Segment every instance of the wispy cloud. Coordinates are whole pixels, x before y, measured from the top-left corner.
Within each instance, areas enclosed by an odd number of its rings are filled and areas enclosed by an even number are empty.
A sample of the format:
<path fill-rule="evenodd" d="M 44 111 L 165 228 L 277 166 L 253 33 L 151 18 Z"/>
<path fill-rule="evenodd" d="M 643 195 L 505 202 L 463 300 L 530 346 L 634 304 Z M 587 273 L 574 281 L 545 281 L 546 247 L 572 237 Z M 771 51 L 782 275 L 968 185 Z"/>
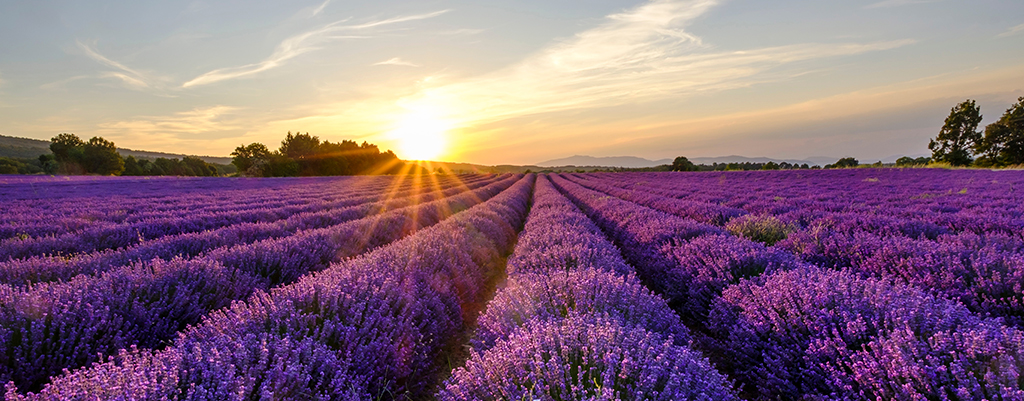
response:
<path fill-rule="evenodd" d="M 202 107 L 166 116 L 140 116 L 125 120 L 98 124 L 97 133 L 114 140 L 121 139 L 131 140 L 132 146 L 140 147 L 155 145 L 154 149 L 180 148 L 185 145 L 205 147 L 209 142 L 224 138 L 236 138 L 243 134 L 246 124 L 239 114 L 240 108 L 220 105 L 208 107 Z"/>
<path fill-rule="evenodd" d="M 90 45 L 79 40 L 76 42 L 85 55 L 101 64 L 114 69 L 115 71 L 107 71 L 99 73 L 98 78 L 103 78 L 112 79 L 120 82 L 124 87 L 135 90 L 150 90 L 165 91 L 168 87 L 169 78 L 132 68 L 102 55 L 94 48 L 95 44 Z M 52 89 L 65 83 L 86 77 L 77 76 L 65 80 L 43 85 L 44 89 Z"/>
<path fill-rule="evenodd" d="M 877 8 L 887 8 L 903 6 L 908 5 L 930 3 L 941 1 L 942 0 L 884 0 L 879 2 L 870 4 L 864 7 L 868 9 Z"/>
<path fill-rule="evenodd" d="M 102 64 L 120 71 L 110 71 L 101 74 L 101 77 L 112 78 L 119 80 L 128 88 L 139 90 L 152 88 L 156 79 L 146 74 L 131 68 L 119 62 L 110 59 L 102 55 L 91 46 L 81 41 L 77 41 L 79 48 L 83 50 L 87 56 Z"/>
<path fill-rule="evenodd" d="M 738 51 L 718 51 L 684 29 L 689 23 L 703 15 L 719 2 L 714 0 L 693 0 L 685 1 L 655 0 L 633 9 L 609 16 L 598 26 L 552 45 L 512 66 L 481 77 L 427 88 L 398 102 L 405 109 L 430 108 L 448 113 L 443 117 L 463 126 L 477 125 L 526 115 L 584 108 L 600 108 L 660 99 L 680 98 L 704 92 L 728 90 L 788 78 L 793 74 L 765 74 L 774 68 L 795 62 L 897 48 L 913 43 L 912 39 L 869 43 L 799 44 Z"/>
<path fill-rule="evenodd" d="M 277 67 L 289 60 L 306 53 L 319 49 L 321 45 L 332 40 L 342 39 L 361 38 L 366 36 L 340 35 L 349 32 L 356 32 L 373 28 L 406 22 L 434 18 L 449 11 L 448 9 L 424 14 L 398 17 L 353 25 L 344 25 L 348 20 L 340 20 L 300 34 L 287 38 L 279 45 L 271 56 L 259 62 L 236 67 L 222 68 L 205 73 L 183 84 L 185 88 L 207 84 L 254 75 Z"/>
<path fill-rule="evenodd" d="M 1007 37 L 1011 36 L 1024 32 L 1024 24 L 1020 24 L 1010 28 L 1007 31 L 1000 34 L 995 37 L 999 38 Z"/>
<path fill-rule="evenodd" d="M 74 76 L 60 80 L 40 85 L 39 89 L 46 90 L 55 90 L 63 88 L 68 83 L 76 81 L 93 77 L 89 75 L 78 75 Z"/>
<path fill-rule="evenodd" d="M 419 65 L 411 62 L 405 61 L 397 57 L 384 61 L 373 64 L 374 66 L 383 65 L 404 66 L 415 67 L 419 67 Z"/>
<path fill-rule="evenodd" d="M 312 11 L 312 16 L 315 16 L 321 13 L 326 7 L 330 2 L 332 0 L 326 0 L 322 3 Z"/>

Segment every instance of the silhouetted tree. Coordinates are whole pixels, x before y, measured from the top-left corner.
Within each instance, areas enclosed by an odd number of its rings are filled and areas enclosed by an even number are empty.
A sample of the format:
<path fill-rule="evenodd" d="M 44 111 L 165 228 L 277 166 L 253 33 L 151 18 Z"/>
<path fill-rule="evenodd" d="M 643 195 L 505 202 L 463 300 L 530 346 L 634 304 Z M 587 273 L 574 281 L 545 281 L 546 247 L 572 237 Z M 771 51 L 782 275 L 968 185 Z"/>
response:
<path fill-rule="evenodd" d="M 236 148 L 231 154 L 233 157 L 232 163 L 237 167 L 239 174 L 246 175 L 262 175 L 261 169 L 270 159 L 271 153 L 267 147 L 261 143 L 252 143 L 248 145 L 242 145 Z"/>
<path fill-rule="evenodd" d="M 699 169 L 690 161 L 685 157 L 681 156 L 675 158 L 671 166 L 671 171 L 698 171 Z"/>
<path fill-rule="evenodd" d="M 42 169 L 44 173 L 49 174 L 56 174 L 59 168 L 59 165 L 56 160 L 55 155 L 51 153 L 52 154 L 44 154 L 39 156 L 39 161 Z"/>
<path fill-rule="evenodd" d="M 74 134 L 70 133 L 61 133 L 51 139 L 51 143 L 49 147 L 57 162 L 64 163 L 72 162 L 77 163 L 81 162 L 82 149 L 85 144 L 81 139 Z"/>
<path fill-rule="evenodd" d="M 278 152 L 294 160 L 300 160 L 309 159 L 320 153 L 320 141 L 318 137 L 309 135 L 308 133 L 304 134 L 297 133 L 294 135 L 289 131 L 286 137 L 282 142 Z"/>
<path fill-rule="evenodd" d="M 83 164 L 87 171 L 91 173 L 103 175 L 119 175 L 124 169 L 124 161 L 118 152 L 113 142 L 104 139 L 100 137 L 93 137 L 83 146 Z"/>
<path fill-rule="evenodd" d="M 139 162 L 134 156 L 129 155 L 124 161 L 124 170 L 121 175 L 126 176 L 141 176 L 146 174 Z"/>
<path fill-rule="evenodd" d="M 969 165 L 973 160 L 971 151 L 981 140 L 981 134 L 977 129 L 982 119 L 979 106 L 973 101 L 969 99 L 953 107 L 937 137 L 929 142 L 929 149 L 933 152 L 932 159 L 939 162 L 946 162 L 953 166 L 962 166 Z"/>
<path fill-rule="evenodd" d="M 859 161 L 852 157 L 846 157 L 839 159 L 836 163 L 823 166 L 827 169 L 834 168 L 850 168 L 855 167 L 859 165 Z"/>
<path fill-rule="evenodd" d="M 976 163 L 983 166 L 1003 166 L 1024 164 L 1024 97 L 1020 97 L 1017 103 L 1013 104 L 997 121 L 987 126 L 982 140 L 976 143 L 975 149 L 976 153 L 981 155 Z"/>
<path fill-rule="evenodd" d="M 64 174 L 83 174 L 87 172 L 82 164 L 83 160 L 84 142 L 74 134 L 70 133 L 61 133 L 51 139 L 50 149 L 53 154 L 58 165 L 58 172 Z"/>
<path fill-rule="evenodd" d="M 217 175 L 217 168 L 211 164 L 195 156 L 186 156 L 181 159 L 181 164 L 183 165 L 187 175 L 192 176 L 208 177 Z"/>

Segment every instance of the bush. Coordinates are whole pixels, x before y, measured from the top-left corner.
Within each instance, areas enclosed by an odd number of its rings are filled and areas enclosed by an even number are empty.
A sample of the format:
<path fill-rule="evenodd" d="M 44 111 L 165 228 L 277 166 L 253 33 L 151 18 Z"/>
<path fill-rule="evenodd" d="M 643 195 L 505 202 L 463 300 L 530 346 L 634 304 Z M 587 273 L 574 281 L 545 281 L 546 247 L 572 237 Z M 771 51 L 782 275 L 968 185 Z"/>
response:
<path fill-rule="evenodd" d="M 773 245 L 778 242 L 787 238 L 790 233 L 795 232 L 797 228 L 789 224 L 783 222 L 774 216 L 768 215 L 745 215 L 734 219 L 726 224 L 726 229 L 733 234 L 747 238 L 751 240 L 764 243 L 768 245 Z"/>

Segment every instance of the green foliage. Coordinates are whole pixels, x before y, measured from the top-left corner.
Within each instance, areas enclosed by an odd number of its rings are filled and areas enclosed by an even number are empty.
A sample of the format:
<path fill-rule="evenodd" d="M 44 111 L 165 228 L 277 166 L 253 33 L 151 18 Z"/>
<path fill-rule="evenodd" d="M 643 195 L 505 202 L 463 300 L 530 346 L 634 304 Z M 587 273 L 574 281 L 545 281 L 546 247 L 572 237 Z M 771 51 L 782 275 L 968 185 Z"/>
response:
<path fill-rule="evenodd" d="M 406 164 L 400 161 L 392 151 L 380 152 L 378 146 L 364 142 L 360 144 L 354 141 L 345 140 L 335 143 L 320 140 L 319 137 L 306 134 L 288 132 L 277 151 L 271 152 L 264 144 L 256 143 L 237 147 L 232 154 L 233 158 L 232 164 L 244 175 L 270 177 L 346 175 L 365 174 L 397 174 L 413 172 L 430 173 L 425 168 Z"/>
<path fill-rule="evenodd" d="M 982 118 L 980 107 L 976 105 L 975 101 L 969 99 L 953 107 L 937 137 L 929 142 L 929 148 L 932 152 L 932 161 L 948 163 L 953 166 L 965 166 L 970 164 L 973 160 L 971 152 L 982 140 L 981 133 L 977 130 Z"/>
<path fill-rule="evenodd" d="M 859 165 L 859 161 L 852 157 L 846 157 L 839 159 L 836 163 L 823 166 L 827 169 L 836 168 L 854 168 Z"/>
<path fill-rule="evenodd" d="M 58 173 L 63 174 L 84 174 L 87 172 L 82 164 L 84 156 L 83 153 L 85 144 L 80 138 L 73 134 L 69 133 L 61 133 L 51 139 L 50 149 L 53 154 L 58 165 Z"/>
<path fill-rule="evenodd" d="M 685 157 L 680 156 L 675 158 L 671 166 L 671 171 L 699 171 L 699 168 L 690 161 Z"/>
<path fill-rule="evenodd" d="M 779 164 L 776 163 L 772 161 L 769 161 L 762 166 L 761 170 L 779 170 L 780 168 Z"/>
<path fill-rule="evenodd" d="M 233 157 L 232 164 L 236 166 L 238 173 L 245 175 L 260 175 L 261 168 L 270 160 L 271 152 L 263 143 L 253 143 L 248 145 L 242 145 L 236 148 L 230 155 Z"/>
<path fill-rule="evenodd" d="M 1020 97 L 1017 103 L 1013 104 L 998 120 L 985 128 L 984 137 L 975 146 L 976 153 L 981 155 L 977 161 L 977 165 L 985 167 L 997 167 L 1024 164 L 1024 97 Z"/>
<path fill-rule="evenodd" d="M 905 167 L 922 166 L 926 165 L 930 162 L 930 158 L 924 157 L 913 158 L 905 156 L 896 160 L 895 165 L 898 167 Z"/>
<path fill-rule="evenodd" d="M 51 139 L 50 149 L 54 156 L 57 162 L 61 163 L 76 162 L 80 162 L 81 158 L 81 151 L 85 144 L 79 137 L 71 133 L 61 133 Z"/>
<path fill-rule="evenodd" d="M 50 149 L 53 154 L 53 160 L 57 165 L 56 172 L 64 174 L 84 174 L 88 173 L 104 175 L 119 175 L 124 169 L 124 162 L 113 143 L 100 137 L 93 137 L 88 142 L 84 142 L 74 134 L 68 133 L 62 133 L 51 139 Z M 44 164 L 48 161 L 40 160 Z"/>
<path fill-rule="evenodd" d="M 180 160 L 178 159 L 158 158 L 152 161 L 142 158 L 136 158 L 130 155 L 125 161 L 125 169 L 122 175 L 131 176 L 161 176 L 165 175 L 188 176 L 216 176 L 225 175 L 229 173 L 221 173 L 221 168 L 214 164 L 208 163 L 197 157 L 191 156 L 187 156 Z"/>
<path fill-rule="evenodd" d="M 92 137 L 83 147 L 82 164 L 87 172 L 102 175 L 120 175 L 124 170 L 124 161 L 118 152 L 113 142 L 104 139 L 100 137 Z"/>
<path fill-rule="evenodd" d="M 784 240 L 791 233 L 796 231 L 796 227 L 787 224 L 775 217 L 770 215 L 744 215 L 730 221 L 726 226 L 727 230 L 736 235 L 767 244 L 772 245 L 779 241 Z"/>
<path fill-rule="evenodd" d="M 44 173 L 52 175 L 57 173 L 59 166 L 58 162 L 53 154 L 43 154 L 38 157 L 38 159 L 40 166 Z"/>
<path fill-rule="evenodd" d="M 41 165 L 37 159 L 25 158 L 20 158 L 0 157 L 0 174 L 35 174 L 43 172 Z"/>
<path fill-rule="evenodd" d="M 305 134 L 299 134 L 298 132 L 294 135 L 289 131 L 286 137 L 282 142 L 279 152 L 281 154 L 295 160 L 302 160 L 314 157 L 320 153 L 321 144 L 319 138 L 315 136 L 310 136 L 308 132 Z"/>

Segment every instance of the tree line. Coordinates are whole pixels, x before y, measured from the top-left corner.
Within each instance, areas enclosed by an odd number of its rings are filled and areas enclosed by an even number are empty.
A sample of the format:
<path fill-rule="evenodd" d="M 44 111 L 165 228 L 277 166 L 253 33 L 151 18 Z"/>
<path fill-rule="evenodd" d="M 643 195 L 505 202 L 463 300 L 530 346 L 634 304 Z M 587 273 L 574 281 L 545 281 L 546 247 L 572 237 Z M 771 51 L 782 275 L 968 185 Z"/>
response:
<path fill-rule="evenodd" d="M 263 143 L 253 143 L 237 147 L 231 154 L 233 158 L 232 164 L 236 166 L 240 175 L 266 177 L 315 176 L 378 174 L 404 174 L 409 173 L 430 174 L 427 170 L 421 167 L 403 162 L 390 150 L 381 152 L 376 145 L 365 142 L 361 144 L 350 140 L 344 140 L 334 143 L 327 141 L 321 141 L 319 137 L 297 132 L 293 134 L 289 131 L 278 150 L 272 151 Z"/>
<path fill-rule="evenodd" d="M 231 173 L 232 169 L 206 162 L 198 157 L 186 156 L 181 159 L 173 158 L 157 158 L 153 160 L 131 156 L 124 158 L 118 152 L 114 143 L 101 137 L 94 137 L 86 141 L 71 133 L 61 133 L 51 139 L 50 149 L 51 153 L 40 155 L 37 163 L 24 163 L 38 168 L 25 168 L 17 172 L 24 174 L 40 173 L 67 175 L 81 175 L 88 174 L 103 175 L 160 176 L 164 175 L 187 176 L 219 176 Z M 0 166 L 0 174 L 5 172 Z"/>
<path fill-rule="evenodd" d="M 980 108 L 974 100 L 969 99 L 954 106 L 936 138 L 929 141 L 928 147 L 932 152 L 932 160 L 940 162 L 944 162 L 954 166 L 1000 167 L 1024 165 L 1024 97 L 1019 97 L 1017 103 L 1010 106 L 998 120 L 986 126 L 983 132 L 978 129 L 983 117 Z"/>

